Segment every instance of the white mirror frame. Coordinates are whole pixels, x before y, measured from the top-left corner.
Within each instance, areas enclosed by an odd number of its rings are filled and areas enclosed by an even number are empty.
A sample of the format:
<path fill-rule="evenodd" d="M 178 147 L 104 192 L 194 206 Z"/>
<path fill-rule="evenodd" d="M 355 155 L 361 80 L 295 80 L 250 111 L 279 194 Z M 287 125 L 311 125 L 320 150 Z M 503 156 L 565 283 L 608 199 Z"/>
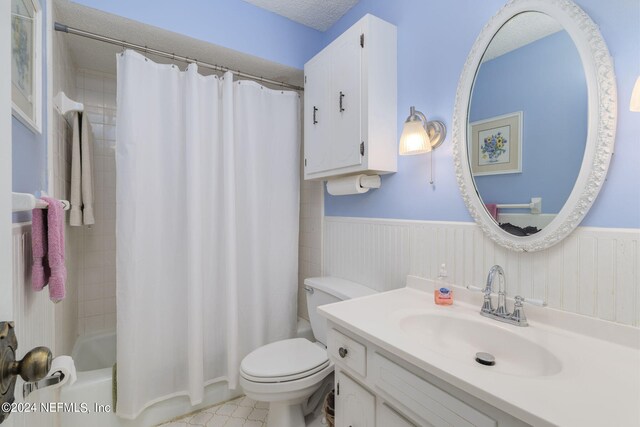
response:
<path fill-rule="evenodd" d="M 577 227 L 591 207 L 605 181 L 614 146 L 617 118 L 617 90 L 612 58 L 598 27 L 582 9 L 570 0 L 511 0 L 487 23 L 476 40 L 464 66 L 457 89 L 453 121 L 453 153 L 458 184 L 465 203 L 471 215 L 488 237 L 498 244 L 511 250 L 531 252 L 546 249 L 561 241 Z M 475 77 L 485 51 L 493 38 L 503 25 L 513 17 L 524 12 L 541 12 L 557 20 L 572 38 L 580 55 L 585 74 L 588 94 L 588 129 L 584 155 L 580 171 L 572 191 L 564 206 L 551 223 L 536 234 L 524 237 L 513 235 L 503 230 L 489 214 L 477 192 L 468 161 L 467 133 L 469 105 Z"/>

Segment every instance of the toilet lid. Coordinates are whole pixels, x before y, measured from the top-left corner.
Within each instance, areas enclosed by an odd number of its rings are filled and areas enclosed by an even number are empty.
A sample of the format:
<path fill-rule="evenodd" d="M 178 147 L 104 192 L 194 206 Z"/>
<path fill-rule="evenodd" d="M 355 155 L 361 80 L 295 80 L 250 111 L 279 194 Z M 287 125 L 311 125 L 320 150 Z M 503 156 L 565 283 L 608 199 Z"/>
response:
<path fill-rule="evenodd" d="M 308 376 L 300 374 L 311 374 L 325 367 L 328 363 L 327 350 L 303 338 L 296 338 L 274 342 L 258 348 L 244 358 L 241 364 L 242 375 L 251 379 L 255 378 L 270 381 L 284 381 Z"/>

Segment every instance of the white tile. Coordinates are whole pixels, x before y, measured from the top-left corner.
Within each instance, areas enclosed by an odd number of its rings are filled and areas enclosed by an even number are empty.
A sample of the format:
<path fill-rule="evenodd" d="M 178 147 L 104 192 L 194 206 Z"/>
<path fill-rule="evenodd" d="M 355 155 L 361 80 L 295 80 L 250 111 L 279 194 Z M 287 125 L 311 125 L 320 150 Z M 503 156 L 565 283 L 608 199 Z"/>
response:
<path fill-rule="evenodd" d="M 83 271 L 83 287 L 87 286 L 100 284 L 104 282 L 105 278 L 104 274 L 105 270 L 103 267 L 96 267 L 94 268 L 88 268 Z"/>
<path fill-rule="evenodd" d="M 107 93 L 116 94 L 117 90 L 117 84 L 116 79 L 108 78 L 104 78 L 103 83 L 104 92 Z"/>
<path fill-rule="evenodd" d="M 260 421 L 247 420 L 243 425 L 243 427 L 264 427 L 264 423 Z"/>
<path fill-rule="evenodd" d="M 100 316 L 85 317 L 85 334 L 94 332 L 99 331 L 104 329 L 104 315 L 98 315 Z"/>
<path fill-rule="evenodd" d="M 111 125 L 116 125 L 117 114 L 117 110 L 105 108 L 103 114 L 103 116 L 104 124 Z"/>
<path fill-rule="evenodd" d="M 104 305 L 102 299 L 97 299 L 84 302 L 85 310 L 85 317 L 104 315 Z"/>
<path fill-rule="evenodd" d="M 235 410 L 231 415 L 233 417 L 246 419 L 249 415 L 253 409 L 254 408 L 248 407 L 238 406 Z"/>
<path fill-rule="evenodd" d="M 260 409 L 254 408 L 250 414 L 248 415 L 247 419 L 251 420 L 260 421 L 264 421 L 266 418 L 268 414 L 268 410 L 266 409 Z"/>
<path fill-rule="evenodd" d="M 76 88 L 79 89 L 78 92 L 81 92 L 84 87 L 84 73 L 77 73 L 76 78 Z"/>
<path fill-rule="evenodd" d="M 216 414 L 220 415 L 231 416 L 236 409 L 237 409 L 237 405 L 235 405 L 227 403 L 217 409 Z"/>
<path fill-rule="evenodd" d="M 103 107 L 104 100 L 103 93 L 89 90 L 84 90 L 83 93 L 84 103 L 89 106 L 94 106 Z M 109 108 L 114 108 L 113 106 Z"/>
<path fill-rule="evenodd" d="M 117 286 L 116 285 L 115 281 L 111 282 L 105 282 L 103 285 L 104 292 L 104 296 L 105 298 L 116 297 Z"/>
<path fill-rule="evenodd" d="M 104 131 L 103 133 L 104 125 L 100 123 L 93 124 L 93 122 L 91 126 L 94 139 L 95 140 L 100 140 L 104 139 Z"/>
<path fill-rule="evenodd" d="M 246 420 L 245 419 L 233 418 L 232 416 L 232 418 L 228 420 L 226 424 L 223 425 L 226 427 L 242 427 L 244 424 Z"/>
<path fill-rule="evenodd" d="M 188 422 L 192 425 L 198 425 L 205 426 L 207 423 L 214 415 L 210 413 L 202 411 L 191 417 L 190 418 Z"/>
<path fill-rule="evenodd" d="M 106 140 L 110 140 L 115 141 L 116 139 L 116 126 L 112 125 L 104 125 L 104 139 Z"/>
<path fill-rule="evenodd" d="M 104 250 L 99 252 L 85 252 L 85 261 L 84 263 L 85 269 L 96 267 L 102 267 L 106 265 L 106 259 Z"/>
<path fill-rule="evenodd" d="M 228 425 L 226 424 L 230 419 L 230 418 L 226 416 L 215 415 L 206 425 L 206 427 L 222 427 Z"/>
<path fill-rule="evenodd" d="M 116 109 L 117 104 L 116 95 L 115 93 L 105 93 L 104 96 L 104 104 L 103 104 L 105 108 Z"/>
<path fill-rule="evenodd" d="M 108 298 L 104 298 L 104 307 L 103 309 L 105 314 L 110 313 L 116 313 L 116 298 L 114 297 L 110 297 Z"/>
<path fill-rule="evenodd" d="M 94 285 L 86 285 L 86 283 L 83 287 L 84 292 L 84 296 L 83 300 L 85 301 L 98 300 L 102 300 L 104 297 L 104 289 L 102 284 Z"/>
<path fill-rule="evenodd" d="M 117 324 L 117 316 L 114 312 L 109 314 L 105 314 L 104 319 L 105 325 L 105 329 L 110 329 L 112 330 L 116 328 Z"/>
<path fill-rule="evenodd" d="M 96 92 L 103 93 L 103 81 L 102 77 L 90 74 L 86 74 L 84 77 L 84 89 Z"/>
<path fill-rule="evenodd" d="M 257 402 L 254 400 L 248 397 L 245 396 L 237 400 L 237 404 L 240 406 L 253 408 Z"/>

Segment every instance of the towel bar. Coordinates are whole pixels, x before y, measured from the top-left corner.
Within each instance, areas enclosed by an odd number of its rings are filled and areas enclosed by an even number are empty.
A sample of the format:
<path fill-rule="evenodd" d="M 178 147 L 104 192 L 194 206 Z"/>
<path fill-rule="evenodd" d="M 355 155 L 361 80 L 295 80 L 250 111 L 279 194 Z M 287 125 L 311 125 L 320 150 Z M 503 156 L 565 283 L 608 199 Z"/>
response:
<path fill-rule="evenodd" d="M 12 195 L 12 212 L 29 211 L 35 209 L 48 209 L 48 203 L 41 199 L 37 199 L 34 195 L 27 193 L 17 193 L 13 192 Z M 64 210 L 70 210 L 70 202 L 66 200 L 60 200 Z"/>
<path fill-rule="evenodd" d="M 531 202 L 524 204 L 498 204 L 495 206 L 499 209 L 530 209 L 532 214 L 540 214 L 542 211 L 542 198 L 531 198 Z"/>

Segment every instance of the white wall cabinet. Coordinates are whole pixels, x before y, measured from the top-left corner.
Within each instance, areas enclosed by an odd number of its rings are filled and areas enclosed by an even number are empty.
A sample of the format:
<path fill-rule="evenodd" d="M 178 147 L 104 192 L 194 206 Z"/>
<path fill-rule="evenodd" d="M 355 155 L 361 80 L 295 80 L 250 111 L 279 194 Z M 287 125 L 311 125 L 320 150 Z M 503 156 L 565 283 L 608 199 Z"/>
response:
<path fill-rule="evenodd" d="M 305 179 L 325 179 L 329 177 L 365 172 L 383 174 L 397 171 L 397 46 L 396 27 L 372 15 L 366 15 L 313 58 L 305 64 L 304 140 L 305 156 Z"/>
<path fill-rule="evenodd" d="M 336 368 L 335 381 L 336 427 L 498 427 L 524 427 L 529 425 L 508 414 L 419 369 L 407 362 L 391 356 L 364 338 L 343 329 L 329 321 L 328 328 L 328 353 Z"/>

